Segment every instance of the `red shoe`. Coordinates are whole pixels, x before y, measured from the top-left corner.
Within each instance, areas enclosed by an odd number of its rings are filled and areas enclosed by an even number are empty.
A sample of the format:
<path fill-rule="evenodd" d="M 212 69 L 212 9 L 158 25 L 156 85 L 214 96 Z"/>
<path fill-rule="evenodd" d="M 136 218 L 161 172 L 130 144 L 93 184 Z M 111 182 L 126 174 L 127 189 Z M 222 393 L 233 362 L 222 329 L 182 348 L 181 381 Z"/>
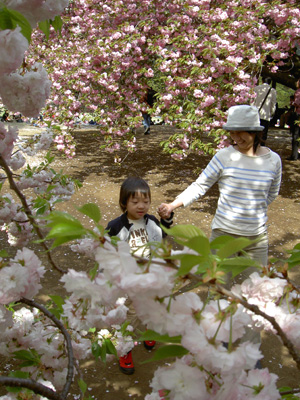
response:
<path fill-rule="evenodd" d="M 122 373 L 123 372 L 125 374 L 130 375 L 134 373 L 134 365 L 132 359 L 132 353 L 130 350 L 125 356 L 121 357 L 119 357 L 119 367 Z"/>
<path fill-rule="evenodd" d="M 144 341 L 144 347 L 148 350 L 152 350 L 156 343 L 156 341 Z"/>

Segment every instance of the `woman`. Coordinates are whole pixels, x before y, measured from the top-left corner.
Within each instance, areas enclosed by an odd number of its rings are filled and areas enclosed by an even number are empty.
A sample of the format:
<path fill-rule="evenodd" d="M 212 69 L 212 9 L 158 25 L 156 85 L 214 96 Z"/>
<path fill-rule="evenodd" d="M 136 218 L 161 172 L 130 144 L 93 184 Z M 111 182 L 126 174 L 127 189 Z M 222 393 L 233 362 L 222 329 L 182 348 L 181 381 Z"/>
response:
<path fill-rule="evenodd" d="M 171 203 L 162 203 L 159 207 L 159 213 L 162 218 L 167 218 L 173 210 L 181 206 L 187 206 L 205 194 L 214 183 L 218 182 L 220 193 L 216 212 L 212 224 L 211 241 L 222 235 L 230 235 L 234 237 L 245 237 L 260 240 L 246 249 L 250 257 L 265 266 L 268 262 L 267 206 L 275 199 L 279 191 L 281 179 L 281 160 L 279 156 L 268 148 L 261 146 L 260 139 L 264 127 L 260 125 L 259 113 L 257 107 L 246 105 L 240 105 L 229 108 L 227 122 L 222 128 L 229 132 L 234 144 L 219 151 L 212 159 L 196 181 L 192 184 Z"/>

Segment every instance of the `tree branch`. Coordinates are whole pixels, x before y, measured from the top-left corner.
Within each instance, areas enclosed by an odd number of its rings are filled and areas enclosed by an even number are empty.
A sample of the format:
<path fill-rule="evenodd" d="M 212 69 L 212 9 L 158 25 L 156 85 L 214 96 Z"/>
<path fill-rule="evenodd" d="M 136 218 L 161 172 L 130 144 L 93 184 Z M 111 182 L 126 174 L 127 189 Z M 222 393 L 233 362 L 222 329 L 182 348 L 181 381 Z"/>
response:
<path fill-rule="evenodd" d="M 30 300 L 22 297 L 19 301 L 30 306 L 38 309 L 44 313 L 49 319 L 51 319 L 58 328 L 62 333 L 65 339 L 66 343 L 67 352 L 68 358 L 68 370 L 66 382 L 64 387 L 61 393 L 61 398 L 65 399 L 70 389 L 72 381 L 74 372 L 74 359 L 72 345 L 71 338 L 68 332 L 62 323 L 48 310 L 42 305 L 33 300 Z"/>
<path fill-rule="evenodd" d="M 26 379 L 0 376 L 0 385 L 5 386 L 18 387 L 22 388 L 20 387 L 26 388 L 33 391 L 35 393 L 51 400 L 62 400 L 63 398 L 60 394 L 56 392 L 52 389 L 45 386 L 44 385 L 30 379 Z"/>
<path fill-rule="evenodd" d="M 278 335 L 281 339 L 283 343 L 296 363 L 299 370 L 300 370 L 300 357 L 297 351 L 291 341 L 287 337 L 274 317 L 272 317 L 260 310 L 258 306 L 250 304 L 245 300 L 239 296 L 235 295 L 230 291 L 217 284 L 215 286 L 217 291 L 221 294 L 226 296 L 228 300 L 231 298 L 238 301 L 241 304 L 247 309 L 251 311 L 255 314 L 261 316 L 272 324 Z"/>
<path fill-rule="evenodd" d="M 11 188 L 16 194 L 20 200 L 23 206 L 25 214 L 26 214 L 38 237 L 42 240 L 41 244 L 46 251 L 47 256 L 50 263 L 56 270 L 63 274 L 65 271 L 60 268 L 53 260 L 49 249 L 44 240 L 45 239 L 33 215 L 24 195 L 19 189 L 16 184 L 13 178 L 13 174 L 1 154 L 0 155 L 0 165 L 4 170 L 6 174 Z"/>

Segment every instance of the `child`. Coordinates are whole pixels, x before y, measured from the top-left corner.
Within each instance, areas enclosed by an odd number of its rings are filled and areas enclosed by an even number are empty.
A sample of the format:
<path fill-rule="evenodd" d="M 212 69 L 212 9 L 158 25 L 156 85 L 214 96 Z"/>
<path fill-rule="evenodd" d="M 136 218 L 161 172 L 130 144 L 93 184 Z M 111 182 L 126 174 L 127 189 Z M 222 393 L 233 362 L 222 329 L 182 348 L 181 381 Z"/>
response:
<path fill-rule="evenodd" d="M 130 246 L 132 254 L 146 258 L 150 258 L 150 249 L 148 242 L 158 241 L 161 242 L 166 235 L 163 231 L 158 220 L 155 216 L 148 214 L 151 202 L 151 195 L 150 188 L 146 181 L 138 177 L 129 177 L 123 183 L 120 188 L 119 205 L 124 214 L 109 222 L 106 229 L 110 236 L 116 236 L 122 240 L 127 241 Z M 132 360 L 131 350 L 127 355 L 119 358 L 119 367 L 122 372 L 128 375 L 134 373 L 134 366 Z M 172 223 L 173 214 L 166 220 L 161 218 L 161 224 L 169 228 Z M 149 350 L 154 347 L 156 341 L 145 341 L 144 346 Z"/>

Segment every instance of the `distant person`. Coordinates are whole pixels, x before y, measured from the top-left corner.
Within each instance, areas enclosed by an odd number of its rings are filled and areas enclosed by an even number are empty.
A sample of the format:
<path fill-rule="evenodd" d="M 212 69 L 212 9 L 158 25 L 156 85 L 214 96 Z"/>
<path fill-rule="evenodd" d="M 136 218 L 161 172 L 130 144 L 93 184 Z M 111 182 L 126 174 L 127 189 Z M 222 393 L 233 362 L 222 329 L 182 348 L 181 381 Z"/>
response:
<path fill-rule="evenodd" d="M 154 104 L 156 92 L 152 89 L 151 88 L 147 88 L 147 90 L 145 94 L 142 99 L 142 102 L 146 104 L 148 107 L 152 108 Z M 144 134 L 146 135 L 150 134 L 150 127 L 152 123 L 150 114 L 148 112 L 142 111 L 143 120 L 143 124 L 145 129 Z"/>
<path fill-rule="evenodd" d="M 17 123 L 22 123 L 23 121 L 21 113 L 20 113 L 16 115 L 15 116 L 14 118 Z"/>
<path fill-rule="evenodd" d="M 268 130 L 270 125 L 270 121 L 275 113 L 276 109 L 276 103 L 277 97 L 276 90 L 271 87 L 272 80 L 269 76 L 263 79 L 263 83 L 255 87 L 254 90 L 256 94 L 256 97 L 253 103 L 253 105 L 257 107 L 259 111 L 260 121 L 260 125 L 264 127 L 262 135 L 262 146 L 264 146 L 267 140 Z"/>
<path fill-rule="evenodd" d="M 148 213 L 151 202 L 151 195 L 150 188 L 146 181 L 138 177 L 129 177 L 121 184 L 119 199 L 119 204 L 123 214 L 115 219 L 109 222 L 106 228 L 110 236 L 116 236 L 121 240 L 128 242 L 131 249 L 132 254 L 146 258 L 150 257 L 151 250 L 149 246 L 149 242 L 161 242 L 166 235 L 161 228 L 160 223 L 168 228 L 171 226 L 173 213 L 167 219 L 163 219 L 159 222 L 155 216 Z M 119 358 L 119 367 L 122 373 L 129 375 L 134 373 L 134 367 L 131 350 L 129 353 Z M 150 350 L 155 346 L 155 341 L 145 341 L 144 345 L 146 349 Z"/>
<path fill-rule="evenodd" d="M 291 95 L 290 98 L 289 106 L 285 112 L 280 116 L 280 128 L 285 128 L 289 127 L 289 123 L 290 119 L 291 118 L 295 108 L 294 103 L 294 99 L 295 99 L 294 95 Z"/>
<path fill-rule="evenodd" d="M 290 131 L 292 138 L 292 148 L 291 155 L 286 159 L 290 161 L 295 161 L 299 159 L 299 144 L 300 134 L 299 130 L 300 110 L 300 80 L 298 80 L 296 84 L 297 89 L 294 94 L 293 110 L 290 116 L 289 115 L 288 123 L 290 127 Z"/>
<path fill-rule="evenodd" d="M 9 115 L 8 110 L 5 110 L 1 118 L 1 121 L 4 122 L 9 122 Z"/>

